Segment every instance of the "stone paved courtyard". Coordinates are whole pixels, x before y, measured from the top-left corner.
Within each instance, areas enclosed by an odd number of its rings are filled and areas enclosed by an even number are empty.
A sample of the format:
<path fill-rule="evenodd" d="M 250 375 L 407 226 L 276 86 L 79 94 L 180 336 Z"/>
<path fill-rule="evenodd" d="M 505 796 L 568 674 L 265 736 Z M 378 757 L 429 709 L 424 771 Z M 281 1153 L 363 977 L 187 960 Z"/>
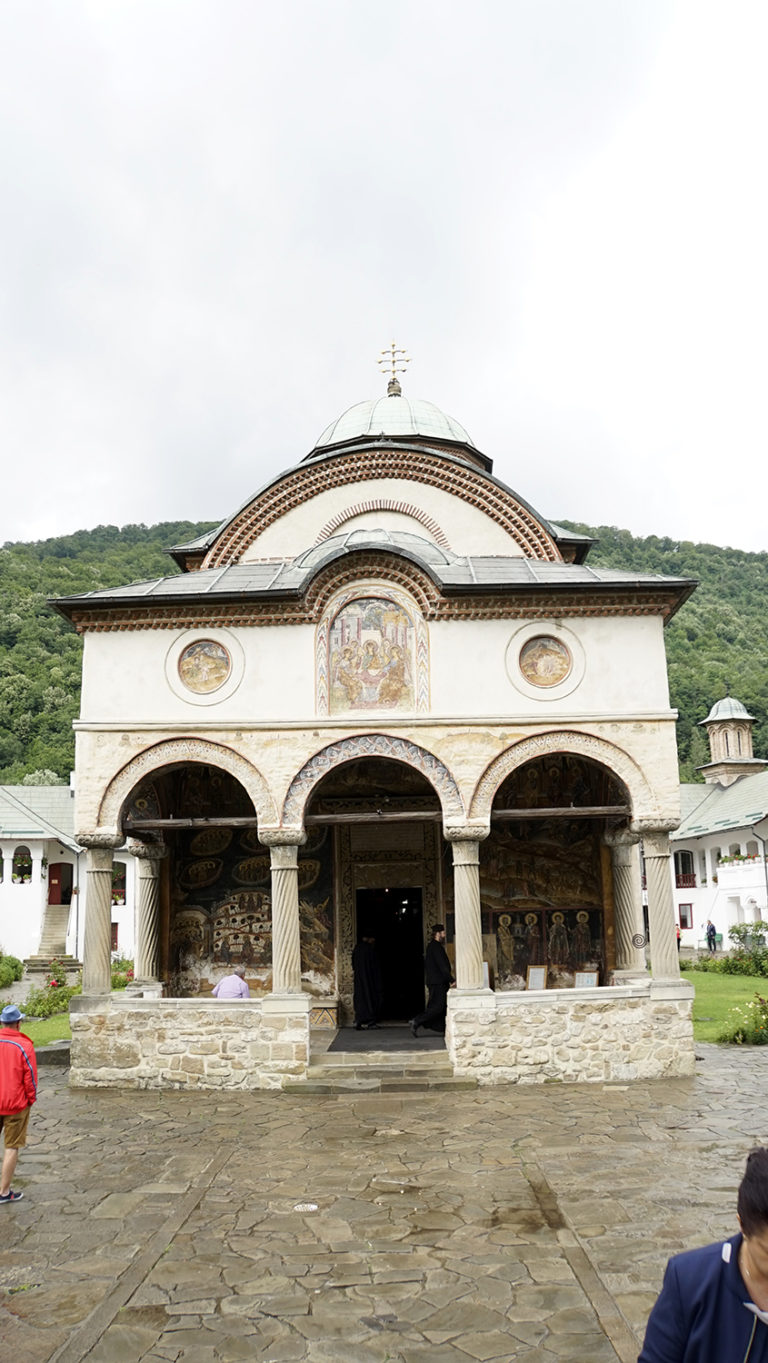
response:
<path fill-rule="evenodd" d="M 748 1148 L 768 1140 L 768 1053 L 700 1047 L 695 1079 L 625 1085 L 542 1086 L 449 1093 L 314 1097 L 262 1094 L 73 1092 L 63 1071 L 44 1069 L 28 1147 L 21 1157 L 15 1186 L 26 1192 L 20 1205 L 0 1208 L 0 1333 L 2 1357 L 17 1363 L 137 1363 L 141 1360 L 222 1363 L 242 1359 L 328 1363 L 462 1363 L 501 1359 L 633 1363 L 667 1255 L 735 1231 L 734 1195 Z"/>

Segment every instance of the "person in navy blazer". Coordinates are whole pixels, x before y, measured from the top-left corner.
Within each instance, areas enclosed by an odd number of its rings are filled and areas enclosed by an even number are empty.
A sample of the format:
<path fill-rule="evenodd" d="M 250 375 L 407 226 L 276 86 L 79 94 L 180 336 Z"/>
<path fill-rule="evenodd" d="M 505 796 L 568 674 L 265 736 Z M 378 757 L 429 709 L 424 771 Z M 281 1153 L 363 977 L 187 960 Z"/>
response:
<path fill-rule="evenodd" d="M 645 1339 L 638 1363 L 768 1363 L 768 1148 L 757 1148 L 750 1153 L 738 1192 L 737 1205 L 740 1233 L 725 1241 L 675 1256 L 668 1262 L 661 1291 L 648 1320 Z"/>

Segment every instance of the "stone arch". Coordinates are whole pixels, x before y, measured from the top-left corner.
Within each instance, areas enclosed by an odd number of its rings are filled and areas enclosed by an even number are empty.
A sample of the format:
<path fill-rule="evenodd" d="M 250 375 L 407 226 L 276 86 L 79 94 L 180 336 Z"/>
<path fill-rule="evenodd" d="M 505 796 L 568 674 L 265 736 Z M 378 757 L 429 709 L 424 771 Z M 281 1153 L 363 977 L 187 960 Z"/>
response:
<path fill-rule="evenodd" d="M 99 812 L 99 828 L 118 832 L 122 809 L 131 792 L 140 780 L 147 775 L 172 765 L 198 763 L 214 766 L 228 773 L 240 783 L 251 798 L 259 821 L 271 824 L 276 822 L 275 804 L 266 781 L 259 771 L 245 758 L 228 747 L 196 738 L 163 741 L 143 751 L 133 758 L 112 778 L 102 797 Z"/>
<path fill-rule="evenodd" d="M 301 825 L 308 800 L 319 781 L 335 768 L 358 758 L 379 757 L 398 761 L 417 770 L 429 780 L 440 799 L 444 820 L 465 821 L 464 808 L 458 786 L 452 774 L 433 754 L 406 739 L 384 734 L 361 734 L 340 740 L 314 754 L 291 781 L 284 801 L 282 822 L 284 826 L 297 827 Z"/>
<path fill-rule="evenodd" d="M 646 777 L 635 761 L 619 748 L 596 736 L 567 731 L 554 731 L 527 738 L 507 749 L 491 762 L 477 784 L 470 807 L 470 819 L 475 820 L 488 819 L 495 794 L 505 779 L 515 770 L 536 758 L 555 753 L 567 753 L 588 758 L 606 767 L 622 780 L 630 795 L 633 819 L 655 814 L 656 801 Z"/>

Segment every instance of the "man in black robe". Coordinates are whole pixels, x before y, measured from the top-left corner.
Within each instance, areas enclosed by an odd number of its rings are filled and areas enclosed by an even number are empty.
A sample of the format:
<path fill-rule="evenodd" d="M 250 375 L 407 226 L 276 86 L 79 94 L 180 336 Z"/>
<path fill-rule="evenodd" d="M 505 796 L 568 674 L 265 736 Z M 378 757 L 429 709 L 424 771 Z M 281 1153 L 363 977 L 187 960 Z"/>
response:
<path fill-rule="evenodd" d="M 446 936 L 443 924 L 435 924 L 432 930 L 432 938 L 426 949 L 425 958 L 425 978 L 428 989 L 427 1009 L 410 1020 L 409 1025 L 413 1036 L 417 1037 L 419 1027 L 424 1027 L 444 1035 L 446 1024 L 448 990 L 453 982 L 451 963 L 444 946 Z"/>
<path fill-rule="evenodd" d="M 354 976 L 354 986 L 353 999 L 356 1029 L 377 1027 L 381 1012 L 383 989 L 380 963 L 373 936 L 363 936 L 358 942 L 352 952 L 352 961 Z"/>

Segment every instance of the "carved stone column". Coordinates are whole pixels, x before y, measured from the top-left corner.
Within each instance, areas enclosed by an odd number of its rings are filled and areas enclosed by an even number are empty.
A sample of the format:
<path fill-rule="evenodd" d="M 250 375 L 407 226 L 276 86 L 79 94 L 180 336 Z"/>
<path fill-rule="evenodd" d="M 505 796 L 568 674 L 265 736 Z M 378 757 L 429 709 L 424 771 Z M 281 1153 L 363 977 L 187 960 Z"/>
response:
<path fill-rule="evenodd" d="M 137 906 L 136 921 L 136 944 L 135 983 L 157 983 L 159 976 L 159 864 L 168 849 L 162 844 L 152 844 L 130 839 L 128 845 L 136 861 Z"/>
<path fill-rule="evenodd" d="M 679 980 L 680 972 L 675 929 L 675 914 L 670 867 L 669 832 L 677 824 L 669 824 L 645 826 L 641 823 L 636 826 L 642 837 L 645 863 L 648 904 L 651 968 L 654 979 Z"/>
<path fill-rule="evenodd" d="M 444 827 L 445 838 L 453 843 L 456 977 L 457 990 L 476 991 L 484 989 L 482 933 L 479 874 L 479 842 L 489 834 L 489 826 L 478 825 L 459 828 Z"/>
<path fill-rule="evenodd" d="M 298 848 L 305 840 L 306 836 L 302 830 L 260 828 L 258 832 L 259 840 L 270 848 L 271 859 L 272 923 L 272 994 L 279 995 L 301 993 L 300 929 L 298 883 Z"/>
<path fill-rule="evenodd" d="M 86 897 L 83 957 L 83 996 L 108 995 L 111 991 L 111 922 L 113 850 L 124 842 L 121 837 L 107 834 L 82 835 L 78 833 L 76 837 L 79 844 L 86 848 Z"/>
<path fill-rule="evenodd" d="M 606 831 L 604 840 L 611 850 L 613 880 L 616 966 L 614 974 L 634 976 L 647 974 L 644 948 L 645 936 L 642 909 L 640 860 L 639 855 L 639 836 L 626 829 Z"/>

